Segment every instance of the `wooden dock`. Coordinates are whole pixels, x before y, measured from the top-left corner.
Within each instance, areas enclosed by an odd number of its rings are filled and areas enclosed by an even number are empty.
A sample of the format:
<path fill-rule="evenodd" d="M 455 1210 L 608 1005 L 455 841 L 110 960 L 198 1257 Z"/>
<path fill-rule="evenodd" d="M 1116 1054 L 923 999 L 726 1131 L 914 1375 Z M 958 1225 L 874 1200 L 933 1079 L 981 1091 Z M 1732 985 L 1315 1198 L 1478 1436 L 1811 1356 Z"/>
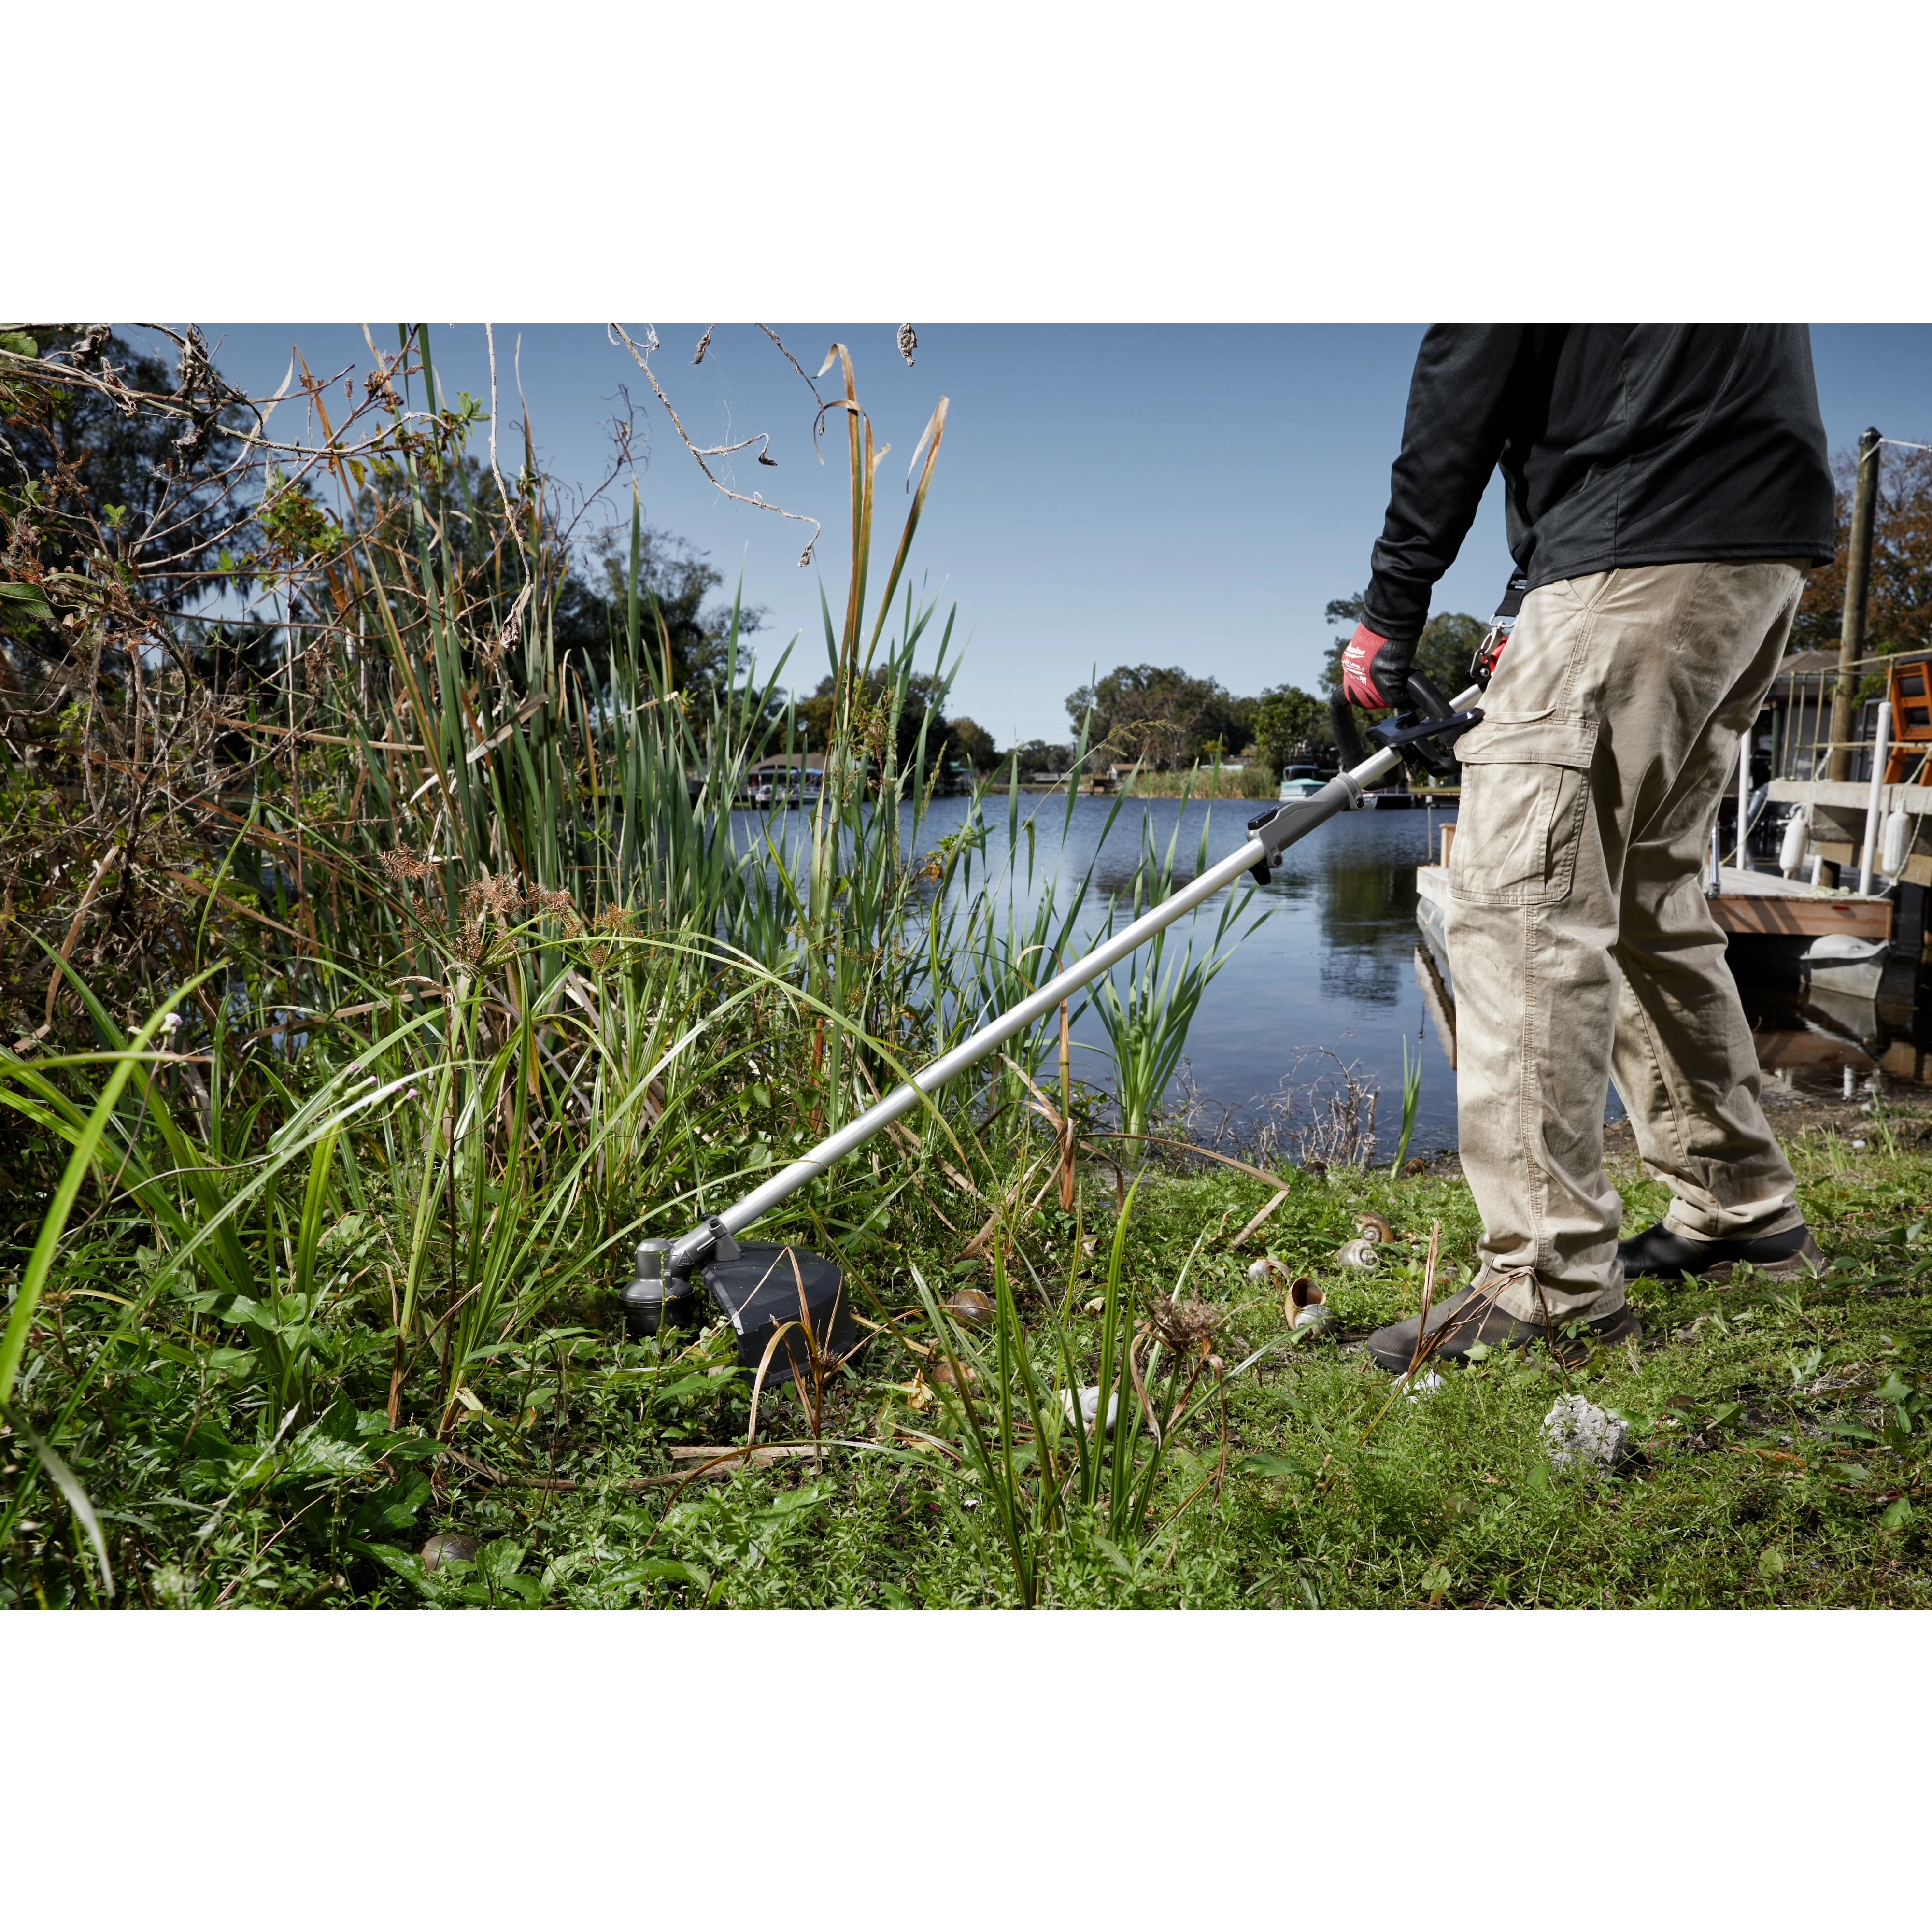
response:
<path fill-rule="evenodd" d="M 1718 925 L 1729 934 L 1741 935 L 1840 936 L 1889 941 L 1895 908 L 1889 897 L 1837 892 L 1771 874 L 1725 866 L 1720 869 L 1720 890 L 1706 898 Z"/>

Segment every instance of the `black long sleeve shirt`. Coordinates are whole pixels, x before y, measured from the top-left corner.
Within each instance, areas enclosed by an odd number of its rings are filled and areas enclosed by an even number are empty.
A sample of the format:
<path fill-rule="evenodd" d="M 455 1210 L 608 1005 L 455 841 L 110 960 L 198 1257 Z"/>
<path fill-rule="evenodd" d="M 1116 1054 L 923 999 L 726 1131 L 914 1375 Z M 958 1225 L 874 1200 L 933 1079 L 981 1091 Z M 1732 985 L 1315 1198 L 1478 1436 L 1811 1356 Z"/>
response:
<path fill-rule="evenodd" d="M 1604 569 L 1643 563 L 1785 556 L 1828 562 L 1834 550 L 1834 488 L 1804 324 L 1436 324 L 1427 331 L 1417 358 L 1384 531 L 1373 551 L 1366 608 L 1370 628 L 1398 640 L 1416 637 L 1427 620 L 1432 587 L 1454 560 L 1493 469 L 1500 463 L 1504 477 L 1508 545 L 1530 587 Z"/>

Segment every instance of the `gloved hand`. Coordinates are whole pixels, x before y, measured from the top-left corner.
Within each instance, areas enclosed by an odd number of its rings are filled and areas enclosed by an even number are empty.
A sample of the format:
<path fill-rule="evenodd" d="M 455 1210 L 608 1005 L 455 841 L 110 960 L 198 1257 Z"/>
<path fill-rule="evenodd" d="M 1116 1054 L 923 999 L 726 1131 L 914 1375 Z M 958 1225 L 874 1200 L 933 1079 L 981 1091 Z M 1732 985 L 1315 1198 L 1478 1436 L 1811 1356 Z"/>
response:
<path fill-rule="evenodd" d="M 1351 704 L 1366 709 L 1402 706 L 1406 701 L 1407 681 L 1414 662 L 1417 640 L 1400 640 L 1384 638 L 1359 622 L 1342 654 L 1342 694 Z"/>

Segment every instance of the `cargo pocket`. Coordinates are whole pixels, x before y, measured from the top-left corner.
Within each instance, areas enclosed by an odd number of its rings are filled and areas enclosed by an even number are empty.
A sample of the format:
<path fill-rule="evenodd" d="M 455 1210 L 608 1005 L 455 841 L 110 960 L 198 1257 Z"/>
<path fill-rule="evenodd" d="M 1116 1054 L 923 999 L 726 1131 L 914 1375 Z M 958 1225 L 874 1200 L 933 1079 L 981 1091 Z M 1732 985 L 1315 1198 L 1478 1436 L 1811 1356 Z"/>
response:
<path fill-rule="evenodd" d="M 1465 769 L 1448 875 L 1452 896 L 1464 904 L 1528 905 L 1558 902 L 1568 894 L 1588 794 L 1588 776 L 1598 733 L 1596 723 L 1558 717 L 1553 710 L 1528 718 L 1489 717 L 1460 740 L 1456 751 Z"/>

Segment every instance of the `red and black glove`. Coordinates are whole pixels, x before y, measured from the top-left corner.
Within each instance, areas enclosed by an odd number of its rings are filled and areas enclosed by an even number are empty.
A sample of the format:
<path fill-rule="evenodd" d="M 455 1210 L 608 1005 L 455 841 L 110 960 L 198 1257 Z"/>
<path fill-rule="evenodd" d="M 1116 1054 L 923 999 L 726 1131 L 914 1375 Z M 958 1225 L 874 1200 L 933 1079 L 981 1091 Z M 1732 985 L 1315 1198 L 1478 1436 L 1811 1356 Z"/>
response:
<path fill-rule="evenodd" d="M 1399 640 L 1386 638 L 1370 630 L 1365 623 L 1359 623 L 1342 653 L 1342 694 L 1350 704 L 1367 710 L 1401 706 L 1406 703 L 1407 686 L 1416 650 L 1416 640 Z"/>

